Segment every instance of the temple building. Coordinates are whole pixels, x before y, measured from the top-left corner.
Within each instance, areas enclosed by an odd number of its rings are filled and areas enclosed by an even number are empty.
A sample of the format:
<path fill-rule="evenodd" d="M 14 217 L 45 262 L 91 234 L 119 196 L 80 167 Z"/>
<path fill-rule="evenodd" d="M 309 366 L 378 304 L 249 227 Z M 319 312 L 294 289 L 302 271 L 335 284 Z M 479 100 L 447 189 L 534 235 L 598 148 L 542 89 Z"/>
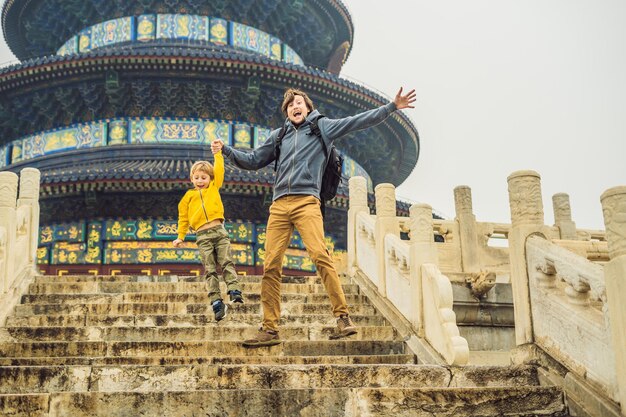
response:
<path fill-rule="evenodd" d="M 136 0 L 48 0 L 44 1 L 6 0 L 2 9 L 2 28 L 9 47 L 21 63 L 0 69 L 0 169 L 18 172 L 26 166 L 41 170 L 41 221 L 38 256 L 39 269 L 50 274 L 185 274 L 202 272 L 192 235 L 183 248 L 174 248 L 178 201 L 189 187 L 190 164 L 200 159 L 212 160 L 209 143 L 216 138 L 242 149 L 258 147 L 284 120 L 280 108 L 285 88 L 296 87 L 307 92 L 321 113 L 333 118 L 345 117 L 386 103 L 389 99 L 338 75 L 352 48 L 354 29 L 349 12 L 340 0 Z M 419 159 L 419 132 L 405 115 L 398 111 L 378 126 L 346 136 L 335 143 L 345 158 L 343 173 L 346 178 L 356 175 L 367 177 L 370 193 L 378 183 L 402 184 Z M 258 171 L 243 171 L 227 162 L 225 183 L 221 191 L 235 261 L 240 272 L 261 273 L 263 263 L 265 230 L 274 179 L 273 164 Z M 328 207 L 325 222 L 329 247 L 345 251 L 348 190 L 346 181 Z M 315 271 L 296 233 L 287 252 L 284 269 L 298 273 Z M 407 212 L 407 205 L 399 203 L 398 212 Z"/>

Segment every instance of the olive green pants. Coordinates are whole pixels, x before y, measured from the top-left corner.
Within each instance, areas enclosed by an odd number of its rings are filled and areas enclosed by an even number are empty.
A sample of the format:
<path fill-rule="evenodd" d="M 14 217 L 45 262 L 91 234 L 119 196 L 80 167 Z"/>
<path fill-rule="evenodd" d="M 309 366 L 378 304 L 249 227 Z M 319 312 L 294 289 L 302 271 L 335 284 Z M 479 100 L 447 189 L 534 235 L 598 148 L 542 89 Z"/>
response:
<path fill-rule="evenodd" d="M 209 287 L 209 298 L 211 303 L 222 298 L 220 294 L 219 281 L 217 273 L 217 264 L 221 266 L 224 279 L 227 285 L 227 291 L 235 290 L 242 291 L 239 284 L 233 262 L 230 255 L 230 241 L 229 236 L 223 225 L 219 225 L 214 227 L 197 232 L 196 243 L 198 247 L 200 256 L 205 269 L 204 277 Z"/>
<path fill-rule="evenodd" d="M 278 198 L 271 206 L 266 232 L 264 271 L 261 288 L 261 301 L 263 309 L 263 329 L 277 331 L 280 317 L 281 283 L 282 264 L 284 255 L 295 227 L 298 231 L 309 255 L 313 261 L 329 296 L 334 316 L 338 317 L 343 314 L 348 314 L 348 309 L 344 293 L 336 270 L 324 240 L 323 220 L 320 209 L 320 202 L 315 196 L 301 195 L 291 195 Z"/>

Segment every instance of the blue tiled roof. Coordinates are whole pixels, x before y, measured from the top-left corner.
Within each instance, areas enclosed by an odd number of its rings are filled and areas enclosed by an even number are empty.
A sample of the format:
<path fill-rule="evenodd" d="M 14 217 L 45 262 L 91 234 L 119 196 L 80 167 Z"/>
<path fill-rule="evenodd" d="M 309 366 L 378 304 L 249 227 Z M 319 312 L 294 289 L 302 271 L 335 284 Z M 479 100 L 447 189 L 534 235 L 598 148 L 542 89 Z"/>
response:
<path fill-rule="evenodd" d="M 228 49 L 210 51 L 194 48 L 170 46 L 160 46 L 149 49 L 99 50 L 73 57 L 55 56 L 40 58 L 0 70 L 0 94 L 11 99 L 0 104 L 0 143 L 6 143 L 24 136 L 73 124 L 114 117 L 157 116 L 172 117 L 179 116 L 249 121 L 275 127 L 284 120 L 278 109 L 285 86 L 295 86 L 308 91 L 323 113 L 336 118 L 349 116 L 360 111 L 385 103 L 386 99 L 363 87 L 324 71 L 294 65 Z M 397 112 L 385 122 L 365 132 L 357 132 L 338 141 L 338 147 L 364 167 L 376 183 L 387 182 L 399 184 L 410 174 L 417 161 L 419 153 L 419 138 L 414 126 L 402 112 Z M 254 95 L 245 89 L 251 73 L 261 79 L 261 89 Z M 112 91 L 102 79 L 112 70 L 123 81 Z M 75 75 L 84 73 L 100 81 L 84 81 Z"/>
<path fill-rule="evenodd" d="M 191 0 L 166 0 L 114 1 L 88 0 L 72 2 L 61 0 L 49 0 L 37 2 L 26 0 L 7 0 L 2 10 L 2 25 L 6 40 L 14 54 L 22 60 L 52 54 L 62 46 L 65 41 L 91 25 L 119 17 L 155 13 L 170 13 L 193 14 L 218 17 L 250 25 L 279 38 L 294 48 L 307 64 L 326 68 L 333 53 L 344 42 L 353 43 L 353 25 L 348 11 L 340 0 L 326 0 L 293 2 L 289 0 L 233 0 L 222 2 L 215 2 Z"/>

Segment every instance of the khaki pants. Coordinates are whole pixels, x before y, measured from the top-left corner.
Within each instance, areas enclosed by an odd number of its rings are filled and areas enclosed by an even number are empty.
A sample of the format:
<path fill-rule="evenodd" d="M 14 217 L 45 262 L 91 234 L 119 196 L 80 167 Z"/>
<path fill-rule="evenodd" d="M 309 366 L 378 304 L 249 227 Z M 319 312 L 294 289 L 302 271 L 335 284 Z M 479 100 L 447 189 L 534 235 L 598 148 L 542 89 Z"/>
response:
<path fill-rule="evenodd" d="M 234 266 L 230 256 L 230 241 L 228 233 L 222 224 L 208 229 L 202 230 L 197 233 L 196 241 L 205 270 L 204 277 L 209 287 L 209 298 L 211 303 L 222 298 L 220 294 L 219 281 L 217 273 L 217 264 L 221 266 L 224 279 L 227 285 L 227 291 L 236 290 L 241 291 Z"/>
<path fill-rule="evenodd" d="M 289 195 L 274 201 L 270 208 L 270 213 L 266 233 L 264 272 L 261 288 L 261 301 L 263 309 L 263 329 L 277 331 L 280 317 L 281 275 L 283 257 L 290 241 L 295 226 L 299 233 L 310 257 L 313 261 L 329 296 L 332 307 L 332 311 L 335 317 L 348 313 L 345 297 L 338 275 L 324 241 L 323 221 L 320 209 L 320 201 L 313 196 L 301 195 Z"/>

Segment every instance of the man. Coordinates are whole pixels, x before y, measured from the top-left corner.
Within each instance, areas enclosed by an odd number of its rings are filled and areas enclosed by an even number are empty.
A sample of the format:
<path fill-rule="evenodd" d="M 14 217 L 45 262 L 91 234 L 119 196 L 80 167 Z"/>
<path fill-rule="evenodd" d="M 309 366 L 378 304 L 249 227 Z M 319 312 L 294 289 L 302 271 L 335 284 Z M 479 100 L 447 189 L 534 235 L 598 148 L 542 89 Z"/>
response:
<path fill-rule="evenodd" d="M 326 156 L 320 141 L 311 131 L 311 121 L 320 116 L 307 94 L 297 89 L 288 89 L 285 93 L 281 109 L 286 116 L 274 186 L 274 194 L 266 231 L 264 273 L 261 286 L 261 301 L 263 308 L 263 323 L 254 339 L 244 341 L 243 345 L 247 347 L 271 346 L 280 343 L 278 328 L 280 316 L 280 289 L 283 258 L 295 227 L 299 232 L 310 257 L 313 261 L 329 296 L 333 313 L 337 320 L 337 331 L 331 338 L 341 338 L 357 333 L 356 327 L 351 320 L 344 293 L 332 259 L 325 246 L 323 220 L 320 208 L 320 188 L 326 160 Z M 351 132 L 373 126 L 383 121 L 394 111 L 406 108 L 413 108 L 412 103 L 416 100 L 415 89 L 403 96 L 401 87 L 393 101 L 376 109 L 363 112 L 354 116 L 341 119 L 320 118 L 316 122 L 328 150 L 334 140 Z M 275 145 L 281 128 L 273 131 L 268 139 L 258 148 L 250 152 L 244 152 L 223 144 L 221 140 L 212 141 L 212 152 L 220 150 L 237 166 L 244 169 L 255 170 L 266 166 L 276 159 Z"/>

